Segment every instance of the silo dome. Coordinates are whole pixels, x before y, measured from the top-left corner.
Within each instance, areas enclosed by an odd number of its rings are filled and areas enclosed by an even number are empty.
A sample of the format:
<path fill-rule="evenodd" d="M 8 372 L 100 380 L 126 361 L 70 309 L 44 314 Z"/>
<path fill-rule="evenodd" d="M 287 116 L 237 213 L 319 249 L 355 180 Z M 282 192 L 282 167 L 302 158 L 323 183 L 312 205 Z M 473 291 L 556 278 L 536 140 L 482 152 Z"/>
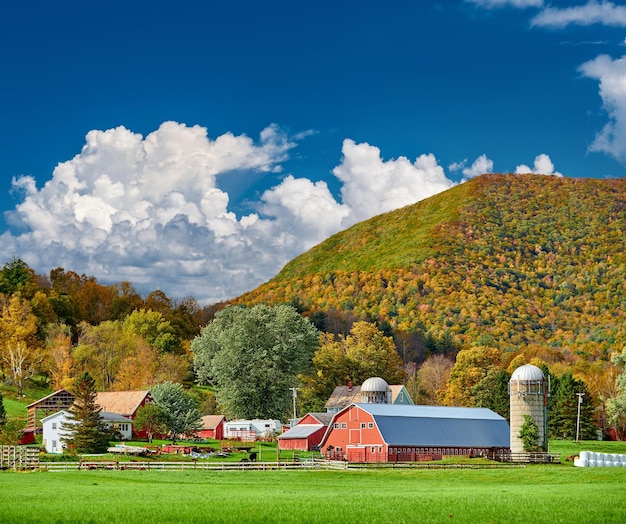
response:
<path fill-rule="evenodd" d="M 361 392 L 387 392 L 388 385 L 386 381 L 379 377 L 373 377 L 366 379 L 363 383 L 361 387 Z"/>
<path fill-rule="evenodd" d="M 526 364 L 519 367 L 514 371 L 511 377 L 511 381 L 542 381 L 546 379 L 541 369 L 536 366 L 530 364 Z"/>

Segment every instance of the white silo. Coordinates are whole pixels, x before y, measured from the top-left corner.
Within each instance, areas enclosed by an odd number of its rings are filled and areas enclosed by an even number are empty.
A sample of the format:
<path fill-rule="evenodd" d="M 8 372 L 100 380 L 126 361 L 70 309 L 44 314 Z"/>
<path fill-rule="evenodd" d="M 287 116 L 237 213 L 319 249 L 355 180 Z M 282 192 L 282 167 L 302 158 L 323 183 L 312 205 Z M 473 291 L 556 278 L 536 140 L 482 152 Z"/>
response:
<path fill-rule="evenodd" d="M 519 367 L 514 372 L 509 382 L 510 410 L 510 444 L 511 452 L 516 453 L 524 452 L 523 441 L 518 437 L 524 421 L 524 415 L 529 415 L 537 425 L 539 432 L 539 436 L 537 444 L 543 450 L 547 450 L 546 405 L 547 395 L 546 380 L 541 369 L 533 365 L 528 364 Z"/>
<path fill-rule="evenodd" d="M 379 377 L 372 377 L 365 380 L 361 386 L 360 390 L 361 398 L 361 402 L 366 403 L 391 403 L 391 393 L 387 382 L 383 379 Z"/>

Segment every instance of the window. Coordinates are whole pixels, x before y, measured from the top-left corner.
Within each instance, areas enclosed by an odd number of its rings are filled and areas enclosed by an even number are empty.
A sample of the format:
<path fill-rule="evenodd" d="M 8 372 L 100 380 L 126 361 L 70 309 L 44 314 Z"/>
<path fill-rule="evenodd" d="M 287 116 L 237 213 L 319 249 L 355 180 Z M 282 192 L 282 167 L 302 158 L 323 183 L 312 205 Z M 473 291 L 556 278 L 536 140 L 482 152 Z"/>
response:
<path fill-rule="evenodd" d="M 361 423 L 360 427 L 362 428 L 360 429 L 365 429 L 366 427 L 366 423 Z"/>
<path fill-rule="evenodd" d="M 55 430 L 57 429 L 57 424 L 56 422 L 52 422 L 52 429 Z"/>
<path fill-rule="evenodd" d="M 369 422 L 368 424 L 368 428 L 371 429 L 375 428 L 374 427 L 374 423 L 373 422 Z"/>
<path fill-rule="evenodd" d="M 337 423 L 334 423 L 333 427 L 335 428 L 333 429 L 339 429 L 340 426 L 339 423 L 335 422 Z"/>
<path fill-rule="evenodd" d="M 54 451 L 57 447 L 57 442 L 58 441 L 54 440 L 52 442 L 52 448 Z"/>
<path fill-rule="evenodd" d="M 347 423 L 346 422 L 342 422 L 341 424 L 341 428 L 344 429 L 348 428 L 347 427 Z"/>

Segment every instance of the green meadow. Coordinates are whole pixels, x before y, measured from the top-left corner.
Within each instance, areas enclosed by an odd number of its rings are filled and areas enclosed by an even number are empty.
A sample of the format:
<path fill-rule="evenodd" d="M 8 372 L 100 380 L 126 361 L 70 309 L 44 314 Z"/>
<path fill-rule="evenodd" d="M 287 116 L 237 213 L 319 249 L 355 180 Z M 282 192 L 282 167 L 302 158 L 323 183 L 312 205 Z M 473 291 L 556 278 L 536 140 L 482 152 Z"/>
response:
<path fill-rule="evenodd" d="M 358 471 L 123 471 L 0 472 L 0 522 L 80 522 L 107 523 L 184 522 L 188 523 L 255 522 L 313 523 L 317 522 L 362 523 L 382 522 L 397 523 L 407 522 L 528 523 L 622 522 L 626 520 L 626 468 L 581 468 L 553 465 L 511 469 L 372 470 Z"/>

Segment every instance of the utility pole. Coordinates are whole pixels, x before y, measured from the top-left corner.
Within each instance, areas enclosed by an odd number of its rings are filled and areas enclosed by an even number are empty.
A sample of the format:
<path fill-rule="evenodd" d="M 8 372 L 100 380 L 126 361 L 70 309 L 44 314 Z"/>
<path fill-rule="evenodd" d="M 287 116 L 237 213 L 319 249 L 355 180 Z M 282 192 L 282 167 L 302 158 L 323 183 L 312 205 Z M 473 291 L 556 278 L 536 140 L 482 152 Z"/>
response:
<path fill-rule="evenodd" d="M 296 412 L 296 404 L 297 394 L 298 388 L 294 387 L 290 387 L 292 388 L 288 388 L 292 391 L 293 395 L 293 417 L 294 425 L 297 417 Z"/>
<path fill-rule="evenodd" d="M 579 440 L 580 426 L 580 421 L 581 405 L 583 401 L 583 396 L 586 394 L 582 393 L 575 393 L 578 397 L 577 416 L 576 438 L 576 442 L 580 441 Z"/>

